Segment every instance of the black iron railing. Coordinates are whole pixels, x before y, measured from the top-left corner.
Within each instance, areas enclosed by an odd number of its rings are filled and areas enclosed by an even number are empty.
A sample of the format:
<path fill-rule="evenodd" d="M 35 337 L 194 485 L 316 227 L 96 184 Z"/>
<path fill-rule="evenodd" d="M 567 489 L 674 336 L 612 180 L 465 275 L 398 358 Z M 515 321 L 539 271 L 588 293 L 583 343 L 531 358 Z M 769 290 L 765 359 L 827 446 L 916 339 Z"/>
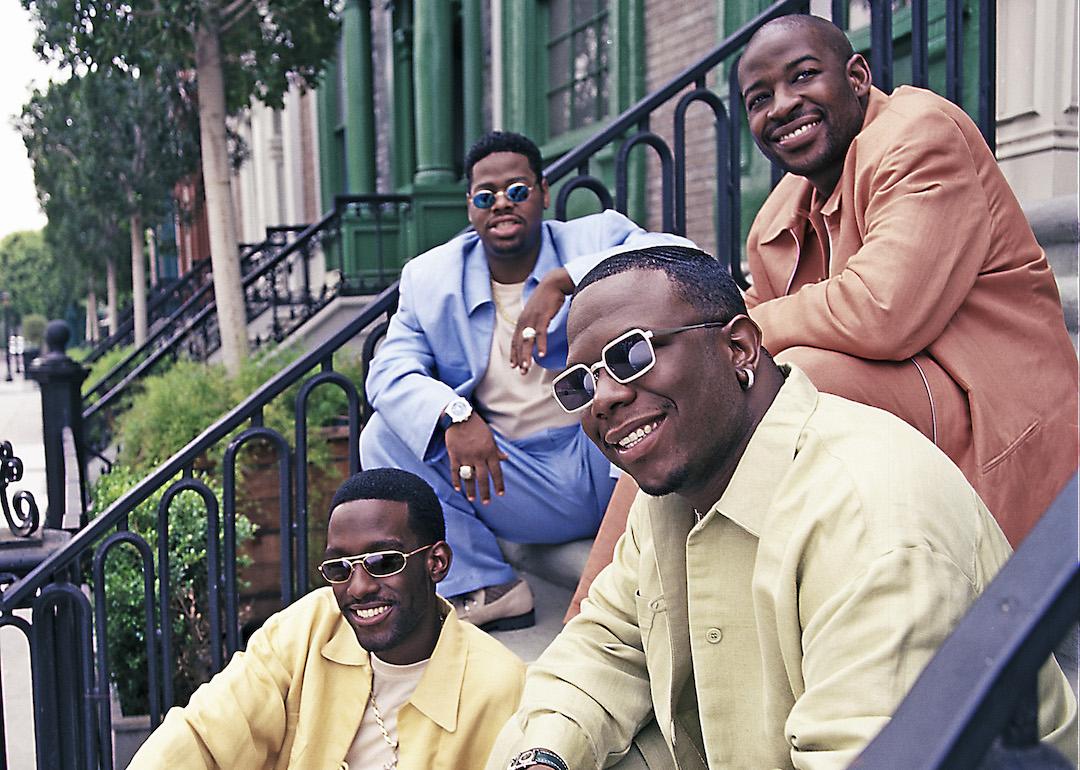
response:
<path fill-rule="evenodd" d="M 247 270 L 242 280 L 248 322 L 265 317 L 265 332 L 252 340 L 257 346 L 271 340 L 278 341 L 299 328 L 337 295 L 343 284 L 320 281 L 317 288 L 312 280 L 313 261 L 322 257 L 320 248 L 324 242 L 337 242 L 343 216 L 358 209 L 372 209 L 377 217 L 382 217 L 384 207 L 408 205 L 410 198 L 398 195 L 337 196 L 334 209 L 317 222 L 305 228 L 283 246 L 280 240 L 283 233 L 296 231 L 294 227 L 268 229 L 269 236 L 259 248 L 249 253 Z M 131 386 L 163 363 L 182 355 L 204 361 L 221 346 L 211 282 L 201 287 L 169 317 L 168 322 L 150 336 L 144 346 L 130 354 L 84 393 L 87 403 L 83 416 L 93 452 L 100 452 L 109 439 L 108 425 L 117 408 L 122 407 Z M 383 278 L 384 285 L 393 281 L 399 268 L 389 266 Z"/>
<path fill-rule="evenodd" d="M 204 306 L 212 299 L 212 266 L 209 256 L 199 261 L 179 280 L 168 294 L 158 298 L 159 302 L 153 309 L 156 313 L 165 312 L 164 317 L 155 315 L 148 338 L 140 348 L 132 351 L 96 381 L 88 385 L 83 394 L 85 400 L 90 403 L 109 390 L 153 351 L 167 344 L 171 338 L 171 332 Z M 245 246 L 241 250 L 241 275 L 247 275 L 263 264 L 283 246 L 280 235 L 269 235 L 259 244 Z M 113 335 L 94 349 L 105 352 L 107 342 L 110 347 L 119 344 L 131 344 L 132 327 L 129 319 L 121 327 L 117 335 Z M 89 357 L 83 363 L 92 363 L 93 358 Z"/>
<path fill-rule="evenodd" d="M 135 547 L 143 566 L 151 721 L 156 725 L 172 701 L 172 618 L 170 614 L 168 543 L 170 505 L 178 494 L 188 489 L 203 497 L 207 520 L 208 583 L 212 671 L 217 671 L 240 644 L 236 567 L 237 453 L 240 447 L 258 438 L 267 441 L 274 450 L 281 477 L 278 503 L 281 516 L 281 606 L 308 592 L 307 522 L 308 518 L 308 445 L 307 405 L 314 389 L 328 384 L 343 391 L 348 403 L 348 462 L 350 473 L 359 469 L 358 443 L 362 408 L 356 384 L 333 370 L 333 352 L 382 324 L 396 306 L 396 289 L 387 289 L 331 339 L 284 368 L 261 388 L 151 473 L 74 536 L 68 546 L 50 555 L 23 577 L 0 576 L 8 585 L 0 596 L 0 626 L 21 630 L 32 652 L 39 767 L 111 767 L 108 640 L 105 636 L 103 572 L 109 552 L 125 543 Z M 284 436 L 262 425 L 263 410 L 287 389 L 296 385 L 294 450 Z M 159 507 L 156 563 L 147 540 L 127 530 L 127 521 L 133 510 L 161 489 L 166 489 Z M 239 429 L 224 453 L 222 501 L 195 477 L 195 464 L 222 440 Z M 93 603 L 80 589 L 88 556 L 93 558 Z M 31 623 L 13 613 L 19 607 L 31 607 Z"/>
<path fill-rule="evenodd" d="M 278 565 L 280 572 L 280 603 L 283 606 L 309 589 L 306 541 L 309 521 L 307 400 L 313 389 L 328 383 L 348 396 L 349 469 L 358 467 L 357 443 L 367 404 L 355 384 L 333 371 L 333 353 L 358 336 L 366 336 L 365 355 L 369 356 L 398 300 L 396 283 L 376 297 L 373 302 L 330 340 L 288 366 L 188 445 L 148 475 L 66 544 L 22 577 L 8 576 L 9 586 L 0 594 L 0 625 L 15 628 L 28 640 L 32 652 L 39 767 L 112 767 L 107 700 L 111 667 L 104 618 L 103 575 L 108 570 L 107 556 L 116 548 L 136 549 L 144 569 L 145 640 L 151 724 L 173 703 L 169 672 L 176 666 L 171 654 L 172 632 L 167 613 L 170 568 L 166 552 L 156 556 L 145 540 L 126 526 L 135 507 L 165 490 L 157 521 L 157 543 L 165 541 L 169 526 L 169 507 L 181 491 L 200 495 L 206 512 L 211 672 L 216 671 L 241 644 L 236 584 L 236 452 L 240 445 L 260 437 L 273 447 L 279 470 L 282 546 Z M 716 175 L 725 182 L 719 191 L 715 223 L 719 255 L 744 284 L 737 223 L 740 221 L 741 146 L 744 129 L 737 84 L 732 80 L 736 57 L 751 35 L 764 21 L 789 12 L 806 11 L 807 0 L 782 0 L 749 22 L 696 63 L 615 119 L 596 135 L 545 169 L 550 183 L 562 182 L 556 200 L 555 216 L 564 220 L 573 190 L 590 190 L 602 206 L 626 210 L 630 195 L 629 165 L 638 147 L 647 146 L 662 160 L 660 198 L 651 202 L 662 215 L 664 230 L 684 232 L 686 226 L 686 116 L 688 107 L 701 101 L 710 109 L 717 143 Z M 127 384 L 151 367 L 156 357 L 175 355 L 182 345 L 203 347 L 195 352 L 204 355 L 213 343 L 213 309 L 208 299 L 172 329 L 167 341 L 101 395 L 85 414 L 89 418 L 109 406 Z M 257 290 L 269 306 L 273 273 L 288 255 L 310 249 L 316 238 L 333 236 L 342 214 L 341 200 L 325 218 L 299 234 L 274 260 L 245 277 L 245 289 Z M 296 402 L 294 448 L 290 452 L 287 438 L 262 426 L 263 409 L 293 385 L 301 384 Z M 228 436 L 241 429 L 225 454 L 220 500 L 195 477 L 198 459 Z M 875 50 L 870 53 L 883 83 L 890 78 L 889 55 L 878 48 L 892 48 L 889 16 L 875 11 Z M 673 105 L 674 150 L 649 125 L 658 121 L 657 109 Z M 616 159 L 613 191 L 593 171 L 599 167 L 600 153 Z M 716 80 L 726 85 L 718 95 L 708 84 L 709 76 L 719 66 L 726 72 Z M 79 588 L 94 571 L 92 603 Z M 949 3 L 952 24 L 959 24 L 960 3 Z M 914 2 L 922 14 L 924 26 L 914 37 L 925 39 L 925 3 Z M 31 607 L 30 623 L 13 612 Z M 992 121 L 992 77 L 986 77 Z M 984 36 L 980 48 L 993 47 L 993 36 Z M 925 53 L 914 55 L 925 72 Z M 992 23 L 979 25 L 982 30 L 993 30 Z M 992 137 L 992 123 L 982 123 Z"/>

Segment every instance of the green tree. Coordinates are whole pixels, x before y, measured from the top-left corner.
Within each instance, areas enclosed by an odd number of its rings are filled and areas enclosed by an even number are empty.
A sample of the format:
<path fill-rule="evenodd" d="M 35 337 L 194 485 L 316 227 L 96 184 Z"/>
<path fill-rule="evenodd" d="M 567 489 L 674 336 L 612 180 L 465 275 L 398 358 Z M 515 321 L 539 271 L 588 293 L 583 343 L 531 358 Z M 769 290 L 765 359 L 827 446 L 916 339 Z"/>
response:
<path fill-rule="evenodd" d="M 312 82 L 334 50 L 338 33 L 337 0 L 157 0 L 153 2 L 118 3 L 113 0 L 21 0 L 39 22 L 38 50 L 43 56 L 75 67 L 114 62 L 137 68 L 152 69 L 159 60 L 176 61 L 196 78 L 203 174 L 205 187 L 215 291 L 224 362 L 231 375 L 238 372 L 248 344 L 231 193 L 226 117 L 257 99 L 271 106 L 279 106 L 293 76 Z"/>
<path fill-rule="evenodd" d="M 21 231 L 10 234 L 0 241 L 0 289 L 10 294 L 10 312 L 13 320 L 29 314 L 39 314 L 50 319 L 63 318 L 67 308 L 74 304 L 79 293 L 79 273 L 68 268 L 47 243 L 41 231 Z"/>
<path fill-rule="evenodd" d="M 176 180 L 193 169 L 197 155 L 193 120 L 167 84 L 174 71 L 128 71 L 112 66 L 95 67 L 64 82 L 51 84 L 47 92 L 36 91 L 23 113 L 21 124 L 24 140 L 35 167 L 35 179 L 50 223 L 59 219 L 64 236 L 90 229 L 102 236 L 111 249 L 115 233 L 125 229 L 129 240 L 135 345 L 145 342 L 147 327 L 145 236 L 144 222 L 160 220 Z M 117 323 L 115 273 L 110 264 L 111 250 L 105 253 L 109 289 L 111 330 Z"/>

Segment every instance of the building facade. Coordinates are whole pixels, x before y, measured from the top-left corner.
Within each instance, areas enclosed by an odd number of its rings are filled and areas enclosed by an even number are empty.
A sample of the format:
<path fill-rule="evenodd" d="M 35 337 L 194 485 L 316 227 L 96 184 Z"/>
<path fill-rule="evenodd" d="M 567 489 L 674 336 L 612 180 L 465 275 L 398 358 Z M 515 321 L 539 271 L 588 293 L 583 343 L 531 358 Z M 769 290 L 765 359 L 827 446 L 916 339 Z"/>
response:
<path fill-rule="evenodd" d="M 291 93 L 282 112 L 254 106 L 238 128 L 250 145 L 250 158 L 239 168 L 234 191 L 243 240 L 261 239 L 265 226 L 311 222 L 334 207 L 335 196 L 392 193 L 410 196 L 411 204 L 382 223 L 400 263 L 467 226 L 462 157 L 470 143 L 491 127 L 519 131 L 537 140 L 548 164 L 609 123 L 614 117 L 691 65 L 770 3 L 765 0 L 469 0 L 345 0 L 340 49 L 314 94 Z M 1077 194 L 1077 0 L 997 0 L 997 152 L 1006 174 L 1023 203 Z M 713 115 L 696 104 L 687 112 L 686 233 L 705 249 L 715 250 L 717 180 Z M 660 161 L 649 148 L 637 148 L 630 174 L 629 214 L 650 228 L 660 228 Z M 769 168 L 745 133 L 739 161 L 743 179 L 741 230 L 743 234 L 771 184 Z M 973 114 L 978 104 L 976 54 L 979 0 L 965 0 L 962 105 Z M 811 11 L 830 18 L 836 5 L 856 49 L 869 49 L 869 0 L 813 0 Z M 359 270 L 371 243 L 367 221 L 360 211 L 343 222 L 340 254 L 327 256 L 346 271 Z M 894 86 L 910 80 L 910 0 L 893 0 Z M 943 92 L 945 0 L 928 0 L 931 87 Z M 673 105 L 653 114 L 648 129 L 672 142 Z M 580 215 L 599 207 L 590 193 L 578 191 L 570 197 L 569 214 Z M 613 152 L 598 156 L 589 171 L 612 185 Z M 707 85 L 727 100 L 727 72 L 720 66 L 708 74 Z"/>

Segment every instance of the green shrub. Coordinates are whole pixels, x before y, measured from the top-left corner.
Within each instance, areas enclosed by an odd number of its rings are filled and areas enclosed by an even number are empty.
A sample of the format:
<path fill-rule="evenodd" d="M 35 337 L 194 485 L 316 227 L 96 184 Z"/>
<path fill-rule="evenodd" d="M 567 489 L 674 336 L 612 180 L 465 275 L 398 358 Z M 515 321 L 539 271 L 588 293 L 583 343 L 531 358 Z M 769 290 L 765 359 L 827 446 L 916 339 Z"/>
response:
<path fill-rule="evenodd" d="M 236 378 L 228 378 L 222 366 L 180 360 L 165 372 L 145 378 L 141 391 L 134 396 L 130 408 L 118 418 L 116 434 L 120 448 L 120 461 L 138 470 L 149 470 L 159 461 L 174 454 L 296 358 L 296 352 L 271 351 L 247 360 Z M 324 385 L 315 390 L 308 402 L 308 429 L 331 425 L 348 411 L 346 397 L 336 386 Z M 263 424 L 281 433 L 292 446 L 295 437 L 294 407 L 299 385 L 294 385 L 263 409 Z M 361 365 L 355 358 L 343 355 L 334 367 L 358 385 L 362 379 Z M 318 442 L 310 442 L 309 465 L 325 461 Z M 205 460 L 212 466 L 218 464 L 228 440 L 223 440 Z"/>
<path fill-rule="evenodd" d="M 23 316 L 21 320 L 22 335 L 25 339 L 27 347 L 32 347 L 41 348 L 43 344 L 45 328 L 47 324 L 47 320 L 43 315 L 32 313 Z"/>
<path fill-rule="evenodd" d="M 186 703 L 194 689 L 210 677 L 210 647 L 208 611 L 208 562 L 206 546 L 207 518 L 202 497 L 194 491 L 184 491 L 176 496 L 170 505 L 168 538 L 169 542 L 170 608 L 174 655 L 173 682 L 176 704 Z M 105 595 L 110 673 L 124 712 L 129 715 L 148 712 L 147 659 L 145 645 L 143 576 L 141 562 L 134 548 L 121 544 L 110 551 L 105 569 Z M 98 513 L 105 510 L 138 482 L 143 476 L 129 467 L 118 465 L 97 481 L 92 490 L 93 510 Z M 127 529 L 146 540 L 156 561 L 158 539 L 156 526 L 158 505 L 168 486 L 155 492 L 130 514 Z M 250 540 L 254 533 L 251 521 L 238 514 L 236 528 L 238 545 Z M 197 473 L 196 478 L 206 483 L 220 502 L 221 496 L 220 482 L 206 475 Z M 244 566 L 247 560 L 240 557 L 237 566 Z"/>

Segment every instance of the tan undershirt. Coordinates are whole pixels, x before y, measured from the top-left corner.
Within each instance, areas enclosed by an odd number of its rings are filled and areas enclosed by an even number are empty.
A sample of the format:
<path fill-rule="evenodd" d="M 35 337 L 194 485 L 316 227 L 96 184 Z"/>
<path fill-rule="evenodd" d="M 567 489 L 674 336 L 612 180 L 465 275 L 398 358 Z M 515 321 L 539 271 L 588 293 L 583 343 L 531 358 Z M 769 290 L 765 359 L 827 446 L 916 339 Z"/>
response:
<path fill-rule="evenodd" d="M 512 336 L 522 307 L 522 291 L 525 283 L 502 284 L 493 282 L 492 287 L 496 307 L 494 332 L 487 371 L 474 391 L 477 410 L 496 432 L 509 439 L 516 440 L 542 430 L 576 424 L 579 418 L 563 411 L 554 400 L 551 389 L 551 382 L 557 373 L 533 363 L 527 374 L 523 375 L 509 365 Z"/>
<path fill-rule="evenodd" d="M 427 666 L 429 659 L 406 665 L 396 665 L 384 662 L 371 653 L 370 660 L 373 671 L 373 692 L 385 725 L 392 738 L 399 741 L 397 725 L 399 711 L 415 690 Z M 386 741 L 376 721 L 370 700 L 363 714 L 362 721 L 345 759 L 348 770 L 381 770 L 394 765 L 394 751 Z"/>

